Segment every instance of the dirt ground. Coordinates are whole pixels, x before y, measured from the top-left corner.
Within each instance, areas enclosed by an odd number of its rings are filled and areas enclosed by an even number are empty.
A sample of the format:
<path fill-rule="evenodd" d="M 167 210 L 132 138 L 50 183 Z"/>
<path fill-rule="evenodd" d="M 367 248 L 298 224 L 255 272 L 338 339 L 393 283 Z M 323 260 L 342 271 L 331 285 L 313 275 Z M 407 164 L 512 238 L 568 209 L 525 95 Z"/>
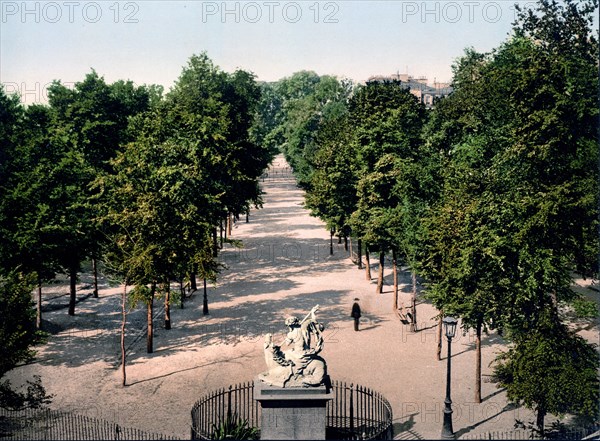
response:
<path fill-rule="evenodd" d="M 35 362 L 11 371 L 10 376 L 15 383 L 39 374 L 48 392 L 54 395 L 53 408 L 111 420 L 123 425 L 172 436 L 189 437 L 190 409 L 201 396 L 215 389 L 250 380 L 266 369 L 262 351 L 263 334 L 273 332 L 276 341 L 283 340 L 285 316 L 292 315 L 302 317 L 316 304 L 320 305 L 318 317 L 327 327 L 323 355 L 332 379 L 361 384 L 381 392 L 393 406 L 396 439 L 438 439 L 441 431 L 446 379 L 446 342 L 441 362 L 436 360 L 436 309 L 420 298 L 418 306 L 418 332 L 414 333 L 392 313 L 392 273 L 387 268 L 384 294 L 375 294 L 375 279 L 368 281 L 350 260 L 342 244 L 334 243 L 334 256 L 329 256 L 329 234 L 322 222 L 310 216 L 303 206 L 303 193 L 296 185 L 283 158 L 277 157 L 262 185 L 265 192 L 263 209 L 251 211 L 249 224 L 243 218 L 235 224 L 232 237 L 244 241 L 242 250 L 227 245 L 220 256 L 227 267 L 216 286 L 208 286 L 210 315 L 202 314 L 202 286 L 181 308 L 173 304 L 171 316 L 172 330 L 164 330 L 160 307 L 156 308 L 154 354 L 147 354 L 145 343 L 145 309 L 141 307 L 129 312 L 126 342 L 129 348 L 126 387 L 121 386 L 120 353 L 121 287 L 112 285 L 103 277 L 98 300 L 91 296 L 92 287 L 89 273 L 82 273 L 75 317 L 67 316 L 68 284 L 67 279 L 44 288 L 44 323 L 52 333 L 47 343 L 40 348 Z M 490 364 L 504 343 L 495 333 L 483 338 L 483 363 L 482 404 L 474 403 L 475 340 L 472 332 L 457 335 L 452 344 L 452 377 L 453 425 L 458 436 L 513 429 L 515 419 L 530 421 L 534 419 L 531 412 L 508 404 L 504 392 L 487 380 L 492 372 Z M 354 332 L 350 309 L 355 297 L 360 298 L 363 314 L 360 333 Z M 401 299 L 407 306 L 410 298 L 410 274 L 403 270 L 400 274 Z M 587 338 L 598 343 L 598 322 L 590 322 L 581 332 Z M 579 289 L 598 299 L 598 292 L 591 281 L 580 281 Z"/>

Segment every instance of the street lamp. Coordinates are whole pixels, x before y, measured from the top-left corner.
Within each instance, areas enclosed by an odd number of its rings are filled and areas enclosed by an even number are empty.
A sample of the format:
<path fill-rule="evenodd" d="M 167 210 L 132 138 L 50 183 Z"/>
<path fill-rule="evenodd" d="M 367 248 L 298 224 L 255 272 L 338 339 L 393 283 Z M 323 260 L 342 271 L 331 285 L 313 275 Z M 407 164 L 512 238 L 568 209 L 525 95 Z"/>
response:
<path fill-rule="evenodd" d="M 443 425 L 441 438 L 445 440 L 452 440 L 456 439 L 453 431 L 452 422 L 452 414 L 453 412 L 451 406 L 452 402 L 450 397 L 451 385 L 451 341 L 455 334 L 458 320 L 452 317 L 444 317 L 443 322 L 448 343 L 447 368 L 447 378 L 445 403 Z"/>

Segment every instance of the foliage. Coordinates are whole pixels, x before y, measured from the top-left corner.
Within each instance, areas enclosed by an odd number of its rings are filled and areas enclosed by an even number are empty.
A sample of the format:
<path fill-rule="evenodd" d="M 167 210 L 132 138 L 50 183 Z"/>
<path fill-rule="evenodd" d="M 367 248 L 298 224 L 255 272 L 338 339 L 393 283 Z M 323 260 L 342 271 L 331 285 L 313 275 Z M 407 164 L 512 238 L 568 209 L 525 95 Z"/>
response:
<path fill-rule="evenodd" d="M 0 276 L 0 309 L 1 315 L 0 340 L 3 344 L 0 348 L 0 377 L 20 363 L 31 361 L 35 352 L 31 351 L 32 346 L 42 341 L 43 334 L 35 329 L 35 312 L 31 298 L 31 293 L 35 282 L 32 278 L 16 272 Z"/>
<path fill-rule="evenodd" d="M 385 154 L 392 153 L 406 159 L 418 157 L 417 147 L 421 144 L 421 130 L 426 117 L 425 108 L 413 94 L 398 81 L 389 81 L 381 82 L 373 81 L 358 89 L 351 98 L 349 104 L 349 110 L 351 117 L 351 124 L 354 128 L 354 142 L 357 146 L 358 159 L 364 171 L 371 171 L 378 160 Z"/>
<path fill-rule="evenodd" d="M 44 341 L 45 334 L 35 329 L 35 312 L 31 298 L 31 292 L 35 282 L 34 277 L 24 275 L 17 272 L 12 272 L 5 275 L 0 276 L 0 378 L 19 364 L 30 362 L 36 354 L 31 347 Z M 51 397 L 46 394 L 39 377 L 27 382 L 27 388 L 25 392 L 16 391 L 8 380 L 0 381 L 0 407 L 11 409 L 20 409 L 28 407 L 38 407 L 49 402 Z"/>
<path fill-rule="evenodd" d="M 574 299 L 571 303 L 577 317 L 578 318 L 589 318 L 593 319 L 598 318 L 599 314 L 597 303 L 582 296 Z"/>
<path fill-rule="evenodd" d="M 347 114 L 337 117 L 333 117 L 324 121 L 315 137 L 319 147 L 314 158 L 315 169 L 311 176 L 310 191 L 306 193 L 306 206 L 311 210 L 311 214 L 319 217 L 326 222 L 328 229 L 341 232 L 344 236 L 349 236 L 351 231 L 350 222 L 350 216 L 356 208 L 357 199 L 356 192 L 356 184 L 358 180 L 354 149 L 350 141 L 351 133 Z"/>
<path fill-rule="evenodd" d="M 252 75 L 240 70 L 230 74 L 221 71 L 205 54 L 192 56 L 173 89 L 151 109 L 130 119 L 129 133 L 133 140 L 125 144 L 110 162 L 112 172 L 98 177 L 94 184 L 101 209 L 97 219 L 108 237 L 104 260 L 111 271 L 135 286 L 130 295 L 148 304 L 152 301 L 156 286 L 174 278 L 181 279 L 190 273 L 214 281 L 222 266 L 214 254 L 212 233 L 226 213 L 238 214 L 248 210 L 251 204 L 259 206 L 262 200 L 257 180 L 270 160 L 269 150 L 250 141 L 250 133 L 261 92 Z"/>
<path fill-rule="evenodd" d="M 600 361 L 595 346 L 588 343 L 581 337 L 569 331 L 549 308 L 545 308 L 541 314 L 536 328 L 530 332 L 515 338 L 513 347 L 499 356 L 495 372 L 500 387 L 505 387 L 510 400 L 537 411 L 538 417 L 538 428 L 543 429 L 543 417 L 548 413 L 563 415 L 567 413 L 576 413 L 593 418 L 598 416 L 598 403 L 600 398 L 598 372 Z"/>
<path fill-rule="evenodd" d="M 438 135 L 435 140 L 443 154 L 440 159 L 444 185 L 438 203 L 429 210 L 426 245 L 429 256 L 424 265 L 424 273 L 432 284 L 431 297 L 437 307 L 458 312 L 470 327 L 473 322 L 468 314 L 474 313 L 495 328 L 509 327 L 513 332 L 526 332 L 535 326 L 540 307 L 551 302 L 551 296 L 567 300 L 573 296 L 570 290 L 572 268 L 587 274 L 596 270 L 597 228 L 597 185 L 597 169 L 594 158 L 597 154 L 597 107 L 590 99 L 590 91 L 597 90 L 597 70 L 589 55 L 598 45 L 587 29 L 580 28 L 588 7 L 583 4 L 578 12 L 574 3 L 568 2 L 564 10 L 552 2 L 540 1 L 540 15 L 520 14 L 514 36 L 490 55 L 482 55 L 469 51 L 455 66 L 455 93 L 442 103 L 436 117 Z M 586 45 L 573 52 L 559 53 L 551 48 L 585 31 Z M 542 28 L 559 26 L 563 31 L 546 33 Z M 582 68 L 575 71 L 564 67 L 574 64 Z M 548 38 L 552 41 L 532 40 L 533 36 Z M 485 102 L 487 106 L 475 106 L 474 102 Z"/>
<path fill-rule="evenodd" d="M 248 420 L 238 418 L 236 414 L 229 416 L 224 420 L 217 424 L 213 424 L 213 434 L 211 439 L 222 440 L 226 439 L 243 440 L 254 440 L 259 439 L 259 431 L 257 428 L 249 426 Z"/>
<path fill-rule="evenodd" d="M 358 89 L 350 101 L 349 106 L 352 130 L 352 141 L 356 155 L 355 163 L 361 177 L 356 185 L 358 198 L 355 209 L 350 218 L 351 229 L 359 238 L 380 251 L 394 250 L 401 251 L 404 257 L 412 256 L 410 238 L 415 238 L 416 219 L 419 205 L 423 204 L 427 182 L 421 158 L 423 152 L 421 134 L 426 118 L 425 108 L 399 81 L 389 82 L 370 82 Z"/>
<path fill-rule="evenodd" d="M 198 147 L 200 154 L 195 158 L 206 174 L 204 193 L 210 195 L 218 202 L 206 208 L 215 210 L 212 217 L 214 223 L 226 212 L 238 214 L 246 211 L 253 204 L 260 207 L 261 202 L 258 179 L 272 158 L 272 153 L 267 146 L 258 145 L 252 142 L 251 131 L 255 121 L 255 112 L 260 99 L 260 88 L 255 84 L 253 74 L 240 70 L 230 74 L 220 71 L 204 53 L 191 57 L 172 91 L 166 96 L 166 107 L 165 126 L 171 131 L 170 136 L 194 140 L 200 144 Z"/>
<path fill-rule="evenodd" d="M 72 90 L 55 81 L 49 88 L 49 106 L 33 105 L 21 112 L 21 123 L 10 152 L 3 181 L 0 214 L 2 234 L 6 245 L 0 258 L 3 268 L 18 268 L 27 273 L 37 273 L 38 283 L 52 279 L 58 271 L 70 272 L 73 284 L 81 262 L 91 254 L 98 255 L 100 234 L 94 221 L 95 208 L 90 202 L 90 185 L 98 173 L 107 173 L 107 160 L 113 157 L 124 138 L 129 116 L 147 106 L 148 94 L 144 88 L 135 88 L 131 82 L 119 82 L 109 85 L 93 71 Z M 69 314 L 74 313 L 75 291 L 71 294 Z"/>
<path fill-rule="evenodd" d="M 46 224 L 52 224 L 44 217 L 52 217 L 47 203 L 48 197 L 48 180 L 42 170 L 51 166 L 54 167 L 59 162 L 56 151 L 47 141 L 49 115 L 45 108 L 38 106 L 32 106 L 27 109 L 22 108 L 17 96 L 9 97 L 0 88 L 0 112 L 2 119 L 0 130 L 4 139 L 1 140 L 3 161 L 0 166 L 0 232 L 3 246 L 0 250 L 0 263 L 2 268 L 8 271 L 18 267 L 26 273 L 35 271 L 41 280 L 53 277 L 55 268 L 55 246 L 47 233 L 51 228 L 46 228 Z M 46 145 L 45 150 L 39 147 Z"/>
<path fill-rule="evenodd" d="M 347 80 L 340 81 L 333 77 L 325 75 L 321 76 L 309 71 L 302 71 L 280 80 L 269 87 L 268 101 L 262 103 L 264 119 L 262 138 L 268 140 L 270 145 L 279 147 L 295 172 L 299 185 L 308 189 L 314 169 L 315 155 L 318 149 L 315 138 L 321 124 L 331 117 L 335 118 L 345 112 L 346 102 L 351 92 L 351 83 Z"/>
<path fill-rule="evenodd" d="M 211 201 L 203 198 L 198 187 L 201 183 L 203 174 L 185 159 L 194 153 L 190 144 L 166 142 L 156 146 L 145 140 L 137 143 L 129 143 L 112 164 L 116 173 L 98 182 L 102 189 L 103 200 L 105 204 L 104 215 L 101 219 L 111 239 L 106 255 L 107 265 L 131 283 L 144 285 L 168 279 L 170 275 L 181 274 L 189 270 L 190 260 L 205 244 L 210 226 L 200 210 L 201 204 Z"/>
<path fill-rule="evenodd" d="M 53 395 L 48 395 L 43 387 L 39 376 L 34 375 L 32 381 L 27 379 L 25 391 L 16 391 L 9 380 L 0 381 L 0 407 L 6 409 L 16 411 L 30 408 L 35 409 L 39 408 L 51 403 Z"/>

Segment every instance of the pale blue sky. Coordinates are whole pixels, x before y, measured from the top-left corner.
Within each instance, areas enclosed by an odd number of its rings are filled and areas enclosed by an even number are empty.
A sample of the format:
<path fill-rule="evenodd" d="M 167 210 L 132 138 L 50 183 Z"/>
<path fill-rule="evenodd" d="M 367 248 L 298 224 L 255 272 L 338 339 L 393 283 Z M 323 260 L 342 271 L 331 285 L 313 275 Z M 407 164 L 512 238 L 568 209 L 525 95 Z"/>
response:
<path fill-rule="evenodd" d="M 44 86 L 56 78 L 67 84 L 80 81 L 92 67 L 109 82 L 127 78 L 138 84 L 161 83 L 168 91 L 192 54 L 206 51 L 211 59 L 225 71 L 241 68 L 254 72 L 259 80 L 273 81 L 303 69 L 364 81 L 371 75 L 387 75 L 398 72 L 445 81 L 451 80 L 451 64 L 469 45 L 480 51 L 489 51 L 507 38 L 514 18 L 514 1 L 466 1 L 314 1 L 182 1 L 176 2 L 158 1 L 7 1 L 1 0 L 0 6 L 0 80 L 7 89 L 20 89 L 27 103 L 44 100 Z M 534 3 L 520 0 L 521 5 Z"/>

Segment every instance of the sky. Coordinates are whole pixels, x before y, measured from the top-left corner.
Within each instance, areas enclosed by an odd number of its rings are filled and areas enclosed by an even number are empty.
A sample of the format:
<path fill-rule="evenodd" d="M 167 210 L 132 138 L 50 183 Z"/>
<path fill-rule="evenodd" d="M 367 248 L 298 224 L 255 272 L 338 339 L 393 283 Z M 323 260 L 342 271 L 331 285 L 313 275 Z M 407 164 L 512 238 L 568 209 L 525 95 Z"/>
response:
<path fill-rule="evenodd" d="M 371 76 L 404 73 L 442 82 L 452 80 L 452 63 L 470 46 L 483 53 L 497 47 L 509 37 L 515 16 L 514 1 L 499 0 L 431 1 L 413 0 L 261 1 L 172 1 L 150 0 L 124 1 L 10 1 L 0 0 L 0 81 L 8 92 L 19 92 L 24 103 L 45 102 L 47 85 L 54 79 L 68 86 L 82 80 L 93 68 L 110 83 L 122 79 L 139 84 L 162 84 L 167 92 L 177 79 L 190 56 L 204 51 L 224 71 L 231 72 L 239 68 L 253 72 L 260 81 L 275 81 L 303 69 L 363 82 Z M 533 7 L 534 1 L 518 1 L 522 7 Z"/>

